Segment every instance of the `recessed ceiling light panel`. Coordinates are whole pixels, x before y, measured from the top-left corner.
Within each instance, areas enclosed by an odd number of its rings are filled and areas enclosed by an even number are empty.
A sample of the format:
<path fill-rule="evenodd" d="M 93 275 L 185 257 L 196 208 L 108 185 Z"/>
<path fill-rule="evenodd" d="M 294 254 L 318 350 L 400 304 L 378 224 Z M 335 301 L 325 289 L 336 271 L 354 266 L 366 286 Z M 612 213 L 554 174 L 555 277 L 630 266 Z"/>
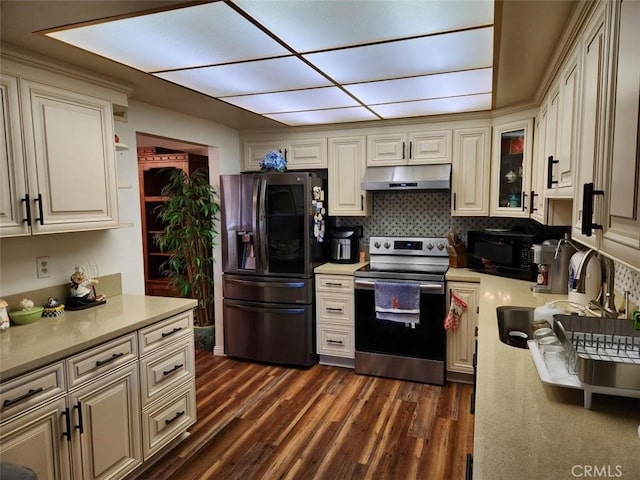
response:
<path fill-rule="evenodd" d="M 222 2 L 217 2 L 84 26 L 48 33 L 49 36 L 146 72 L 150 72 L 286 55 L 290 53 L 285 48 Z"/>
<path fill-rule="evenodd" d="M 351 0 L 329 1 L 307 0 L 234 0 L 236 4 L 299 52 L 308 52 L 339 47 L 403 38 L 420 35 L 457 30 L 482 25 L 493 25 L 493 0 Z"/>
<path fill-rule="evenodd" d="M 482 94 L 457 97 L 453 97 L 428 100 L 377 105 L 369 107 L 382 117 L 386 119 L 412 117 L 478 111 L 487 110 L 491 110 L 491 94 Z"/>
<path fill-rule="evenodd" d="M 239 96 L 221 98 L 225 101 L 259 114 L 290 112 L 328 108 L 333 108 L 355 106 L 359 106 L 356 101 L 337 87 L 327 87 L 323 88 L 275 93 Z"/>
<path fill-rule="evenodd" d="M 379 118 L 364 107 L 353 107 L 349 108 L 343 108 L 282 113 L 268 114 L 264 116 L 285 124 L 294 126 L 354 122 L 378 120 Z"/>
<path fill-rule="evenodd" d="M 306 59 L 340 83 L 353 83 L 394 78 L 490 67 L 493 61 L 493 27 L 458 32 L 442 35 L 425 37 L 380 44 L 305 55 Z"/>
<path fill-rule="evenodd" d="M 425 76 L 349 85 L 344 87 L 364 103 L 369 105 L 396 102 L 447 97 L 491 92 L 492 82 L 492 68 Z"/>
<path fill-rule="evenodd" d="M 333 85 L 328 79 L 296 57 L 289 56 L 273 59 L 201 68 L 173 71 L 155 74 L 159 77 L 214 97 L 219 97 L 271 92 L 326 86 Z"/>

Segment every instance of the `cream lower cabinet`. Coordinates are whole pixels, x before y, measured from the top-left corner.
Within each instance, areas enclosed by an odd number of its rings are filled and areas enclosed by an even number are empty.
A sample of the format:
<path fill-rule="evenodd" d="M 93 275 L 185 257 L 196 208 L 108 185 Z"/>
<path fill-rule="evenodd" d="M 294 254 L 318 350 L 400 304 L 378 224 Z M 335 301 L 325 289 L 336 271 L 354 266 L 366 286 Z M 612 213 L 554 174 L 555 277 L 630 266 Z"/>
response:
<path fill-rule="evenodd" d="M 457 330 L 447 332 L 447 349 L 446 370 L 455 374 L 473 374 L 473 357 L 475 350 L 475 344 L 478 309 L 478 295 L 480 283 L 454 282 L 447 282 L 448 291 L 447 298 L 447 304 L 450 304 L 451 298 L 451 293 L 455 295 L 466 303 L 467 307 L 461 317 Z"/>
<path fill-rule="evenodd" d="M 372 192 L 361 190 L 361 183 L 366 166 L 366 136 L 361 136 L 348 137 L 328 138 L 328 189 L 331 193 L 328 199 L 329 215 L 336 216 L 366 216 L 372 213 Z"/>
<path fill-rule="evenodd" d="M 316 316 L 317 352 L 320 356 L 320 364 L 347 366 L 353 366 L 355 357 L 355 316 L 354 293 L 354 279 L 352 275 L 340 275 L 318 274 L 316 278 Z"/>
<path fill-rule="evenodd" d="M 57 480 L 122 479 L 165 446 L 182 435 L 196 420 L 192 315 L 191 311 L 166 319 L 143 329 L 110 341 L 38 370 L 0 384 L 0 458 L 35 470 L 39 480 Z"/>
<path fill-rule="evenodd" d="M 113 228 L 118 227 L 117 184 L 112 101 L 103 89 L 15 63 L 3 60 L 2 87 L 2 106 L 5 125 L 1 161 L 8 169 L 0 175 L 0 180 L 7 191 L 0 195 L 0 236 L 32 235 Z"/>

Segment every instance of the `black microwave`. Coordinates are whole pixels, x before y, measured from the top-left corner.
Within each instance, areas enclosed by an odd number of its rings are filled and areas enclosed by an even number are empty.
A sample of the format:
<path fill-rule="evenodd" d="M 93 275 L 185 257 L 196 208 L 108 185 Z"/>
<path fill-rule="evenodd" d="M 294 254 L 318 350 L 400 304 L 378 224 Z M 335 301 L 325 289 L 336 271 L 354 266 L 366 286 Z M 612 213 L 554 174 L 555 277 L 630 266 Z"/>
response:
<path fill-rule="evenodd" d="M 507 277 L 522 280 L 535 281 L 537 273 L 537 265 L 532 262 L 533 255 L 532 248 L 533 244 L 539 244 L 551 237 L 543 235 L 498 229 L 467 231 L 468 256 L 467 265 L 470 269 L 484 273 Z"/>

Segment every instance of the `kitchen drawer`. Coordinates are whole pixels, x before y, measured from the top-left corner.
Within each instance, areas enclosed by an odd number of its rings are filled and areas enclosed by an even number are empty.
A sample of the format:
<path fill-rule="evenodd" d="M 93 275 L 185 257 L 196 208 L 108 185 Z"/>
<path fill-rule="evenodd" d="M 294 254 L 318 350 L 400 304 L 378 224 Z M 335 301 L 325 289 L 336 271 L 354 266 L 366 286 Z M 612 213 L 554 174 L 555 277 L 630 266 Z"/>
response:
<path fill-rule="evenodd" d="M 64 394 L 66 389 L 64 375 L 64 362 L 58 362 L 35 371 L 21 376 L 0 385 L 0 421 L 4 421 L 14 415 L 20 413 L 37 406 L 59 395 Z"/>
<path fill-rule="evenodd" d="M 316 275 L 316 291 L 329 291 L 334 292 L 338 291 L 343 292 L 353 292 L 354 288 L 354 280 L 353 276 L 347 275 L 330 275 L 322 274 L 320 275 Z"/>
<path fill-rule="evenodd" d="M 355 359 L 354 332 L 353 327 L 347 327 L 342 325 L 324 324 L 318 324 L 317 348 L 318 354 L 325 355 Z"/>
<path fill-rule="evenodd" d="M 146 406 L 173 388 L 189 379 L 195 378 L 194 359 L 194 339 L 190 336 L 161 349 L 157 350 L 147 356 L 142 358 L 140 364 L 142 390 L 141 394 L 142 404 Z"/>
<path fill-rule="evenodd" d="M 336 293 L 332 294 L 326 293 L 317 294 L 316 301 L 317 322 L 322 322 L 339 323 L 353 327 L 354 323 L 354 297 L 353 293 L 347 294 Z"/>
<path fill-rule="evenodd" d="M 143 434 L 143 453 L 144 461 L 148 460 L 151 456 L 180 435 L 190 426 L 194 424 L 196 420 L 195 381 L 193 380 L 184 384 L 162 399 L 143 410 L 142 418 Z"/>
<path fill-rule="evenodd" d="M 190 310 L 154 324 L 139 331 L 139 342 L 140 354 L 143 355 L 172 342 L 184 337 L 191 337 L 193 324 L 193 311 Z"/>
<path fill-rule="evenodd" d="M 106 373 L 132 361 L 137 360 L 137 349 L 136 334 L 132 333 L 127 335 L 105 343 L 76 355 L 67 359 L 67 371 L 68 389 L 71 389 L 102 374 Z"/>

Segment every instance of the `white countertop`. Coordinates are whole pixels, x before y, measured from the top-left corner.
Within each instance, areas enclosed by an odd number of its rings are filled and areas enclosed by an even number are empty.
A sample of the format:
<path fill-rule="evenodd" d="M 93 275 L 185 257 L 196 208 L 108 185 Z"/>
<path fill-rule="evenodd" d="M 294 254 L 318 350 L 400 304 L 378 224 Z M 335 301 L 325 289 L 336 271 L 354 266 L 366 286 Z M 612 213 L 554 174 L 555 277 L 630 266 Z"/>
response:
<path fill-rule="evenodd" d="M 349 264 L 341 263 L 326 263 L 319 266 L 314 269 L 314 274 L 325 274 L 348 275 L 353 275 L 355 271 L 368 264 L 366 260 L 365 262 L 361 262 Z"/>
<path fill-rule="evenodd" d="M 502 305 L 537 306 L 566 296 L 534 293 L 530 291 L 530 283 L 482 274 L 463 269 L 450 269 L 446 279 L 450 281 L 480 281 L 477 385 L 474 438 L 474 479 L 488 480 L 571 479 L 584 477 L 634 479 L 640 478 L 640 439 L 637 434 L 640 423 L 640 400 L 594 394 L 592 410 L 583 408 L 583 391 L 546 385 L 540 381 L 529 350 L 514 348 L 501 343 L 498 338 L 496 307 Z"/>
<path fill-rule="evenodd" d="M 3 381 L 41 367 L 161 320 L 196 307 L 197 301 L 190 299 L 126 295 L 108 297 L 104 305 L 78 311 L 66 311 L 61 317 L 43 318 L 29 325 L 13 325 L 0 336 L 0 377 Z"/>

